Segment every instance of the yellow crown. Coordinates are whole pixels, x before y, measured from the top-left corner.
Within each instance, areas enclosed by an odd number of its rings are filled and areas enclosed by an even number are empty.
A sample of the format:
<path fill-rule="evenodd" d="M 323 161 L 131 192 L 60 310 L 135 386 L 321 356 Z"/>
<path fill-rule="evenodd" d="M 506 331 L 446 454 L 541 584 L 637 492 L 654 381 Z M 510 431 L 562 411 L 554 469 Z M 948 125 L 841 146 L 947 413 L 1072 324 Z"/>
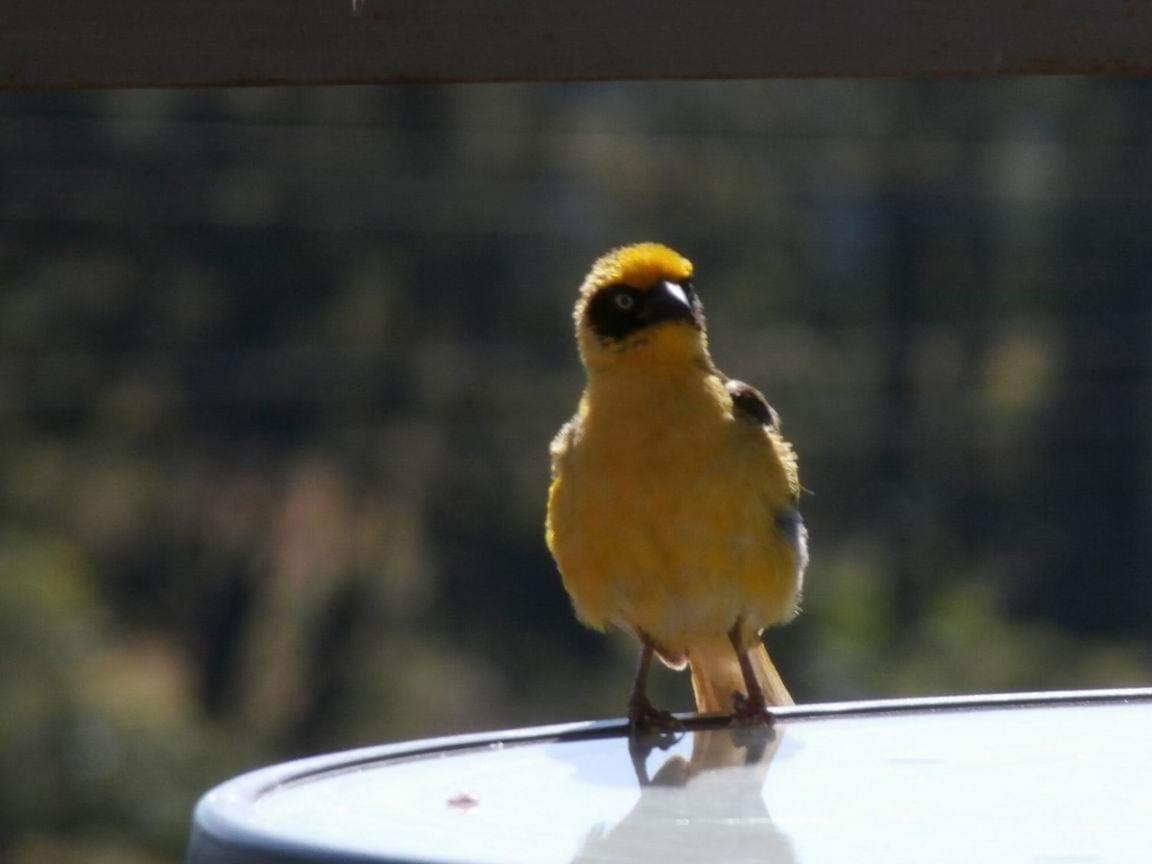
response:
<path fill-rule="evenodd" d="M 691 277 L 693 270 L 691 262 L 670 248 L 661 244 L 648 242 L 631 245 L 612 250 L 594 264 L 581 292 L 587 294 L 608 284 L 624 284 L 637 289 L 646 289 L 663 280 L 679 282 Z"/>

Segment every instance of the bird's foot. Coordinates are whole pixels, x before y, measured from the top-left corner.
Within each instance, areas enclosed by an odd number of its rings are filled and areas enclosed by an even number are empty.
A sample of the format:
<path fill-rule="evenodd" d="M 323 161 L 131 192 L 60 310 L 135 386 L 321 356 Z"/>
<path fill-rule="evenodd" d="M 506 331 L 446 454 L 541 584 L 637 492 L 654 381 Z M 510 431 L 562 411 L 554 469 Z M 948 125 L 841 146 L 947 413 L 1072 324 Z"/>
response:
<path fill-rule="evenodd" d="M 667 750 L 676 744 L 684 734 L 683 724 L 669 712 L 655 708 L 646 698 L 631 700 L 629 707 L 629 748 L 637 778 L 643 788 L 652 784 L 646 766 L 649 755 L 656 749 Z"/>
<path fill-rule="evenodd" d="M 768 708 L 763 696 L 759 694 L 750 698 L 741 692 L 733 692 L 733 704 L 732 723 L 745 726 L 760 725 L 771 727 L 775 722 L 775 717 Z"/>
<path fill-rule="evenodd" d="M 671 733 L 679 733 L 683 731 L 683 725 L 671 712 L 657 708 L 646 698 L 632 700 L 629 705 L 628 717 L 630 726 L 633 733 L 646 733 L 650 732 Z"/>

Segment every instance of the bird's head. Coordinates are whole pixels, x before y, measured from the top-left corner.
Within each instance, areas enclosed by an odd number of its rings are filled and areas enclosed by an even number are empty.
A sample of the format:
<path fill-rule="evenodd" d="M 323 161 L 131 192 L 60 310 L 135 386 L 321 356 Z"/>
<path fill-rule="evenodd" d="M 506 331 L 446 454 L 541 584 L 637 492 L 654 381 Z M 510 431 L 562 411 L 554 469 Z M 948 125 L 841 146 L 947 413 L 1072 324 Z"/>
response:
<path fill-rule="evenodd" d="M 703 310 L 691 284 L 692 263 L 666 246 L 654 243 L 642 243 L 613 250 L 596 262 L 582 285 L 574 314 L 581 357 L 589 372 L 636 365 L 696 363 L 708 356 Z"/>

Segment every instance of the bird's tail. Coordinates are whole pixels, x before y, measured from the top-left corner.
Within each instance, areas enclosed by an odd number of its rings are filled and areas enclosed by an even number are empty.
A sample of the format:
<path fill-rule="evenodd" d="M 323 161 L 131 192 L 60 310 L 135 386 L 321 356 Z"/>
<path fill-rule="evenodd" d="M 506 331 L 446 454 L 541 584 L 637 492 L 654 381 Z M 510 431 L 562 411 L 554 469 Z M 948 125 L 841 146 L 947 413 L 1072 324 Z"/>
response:
<path fill-rule="evenodd" d="M 720 637 L 691 645 L 688 656 L 698 713 L 730 713 L 733 709 L 732 695 L 735 691 L 747 695 L 737 655 L 727 637 Z M 762 643 L 757 642 L 748 649 L 747 654 L 768 705 L 792 705 L 794 702 Z"/>

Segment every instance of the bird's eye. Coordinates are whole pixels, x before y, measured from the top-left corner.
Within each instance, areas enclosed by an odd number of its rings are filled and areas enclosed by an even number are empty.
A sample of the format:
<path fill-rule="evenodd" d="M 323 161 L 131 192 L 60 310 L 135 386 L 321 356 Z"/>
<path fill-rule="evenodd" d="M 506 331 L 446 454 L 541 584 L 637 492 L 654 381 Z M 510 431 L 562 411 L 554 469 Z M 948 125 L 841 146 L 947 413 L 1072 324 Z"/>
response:
<path fill-rule="evenodd" d="M 635 300 L 630 294 L 624 293 L 614 295 L 614 302 L 617 308 L 623 311 L 628 311 L 634 306 Z"/>

